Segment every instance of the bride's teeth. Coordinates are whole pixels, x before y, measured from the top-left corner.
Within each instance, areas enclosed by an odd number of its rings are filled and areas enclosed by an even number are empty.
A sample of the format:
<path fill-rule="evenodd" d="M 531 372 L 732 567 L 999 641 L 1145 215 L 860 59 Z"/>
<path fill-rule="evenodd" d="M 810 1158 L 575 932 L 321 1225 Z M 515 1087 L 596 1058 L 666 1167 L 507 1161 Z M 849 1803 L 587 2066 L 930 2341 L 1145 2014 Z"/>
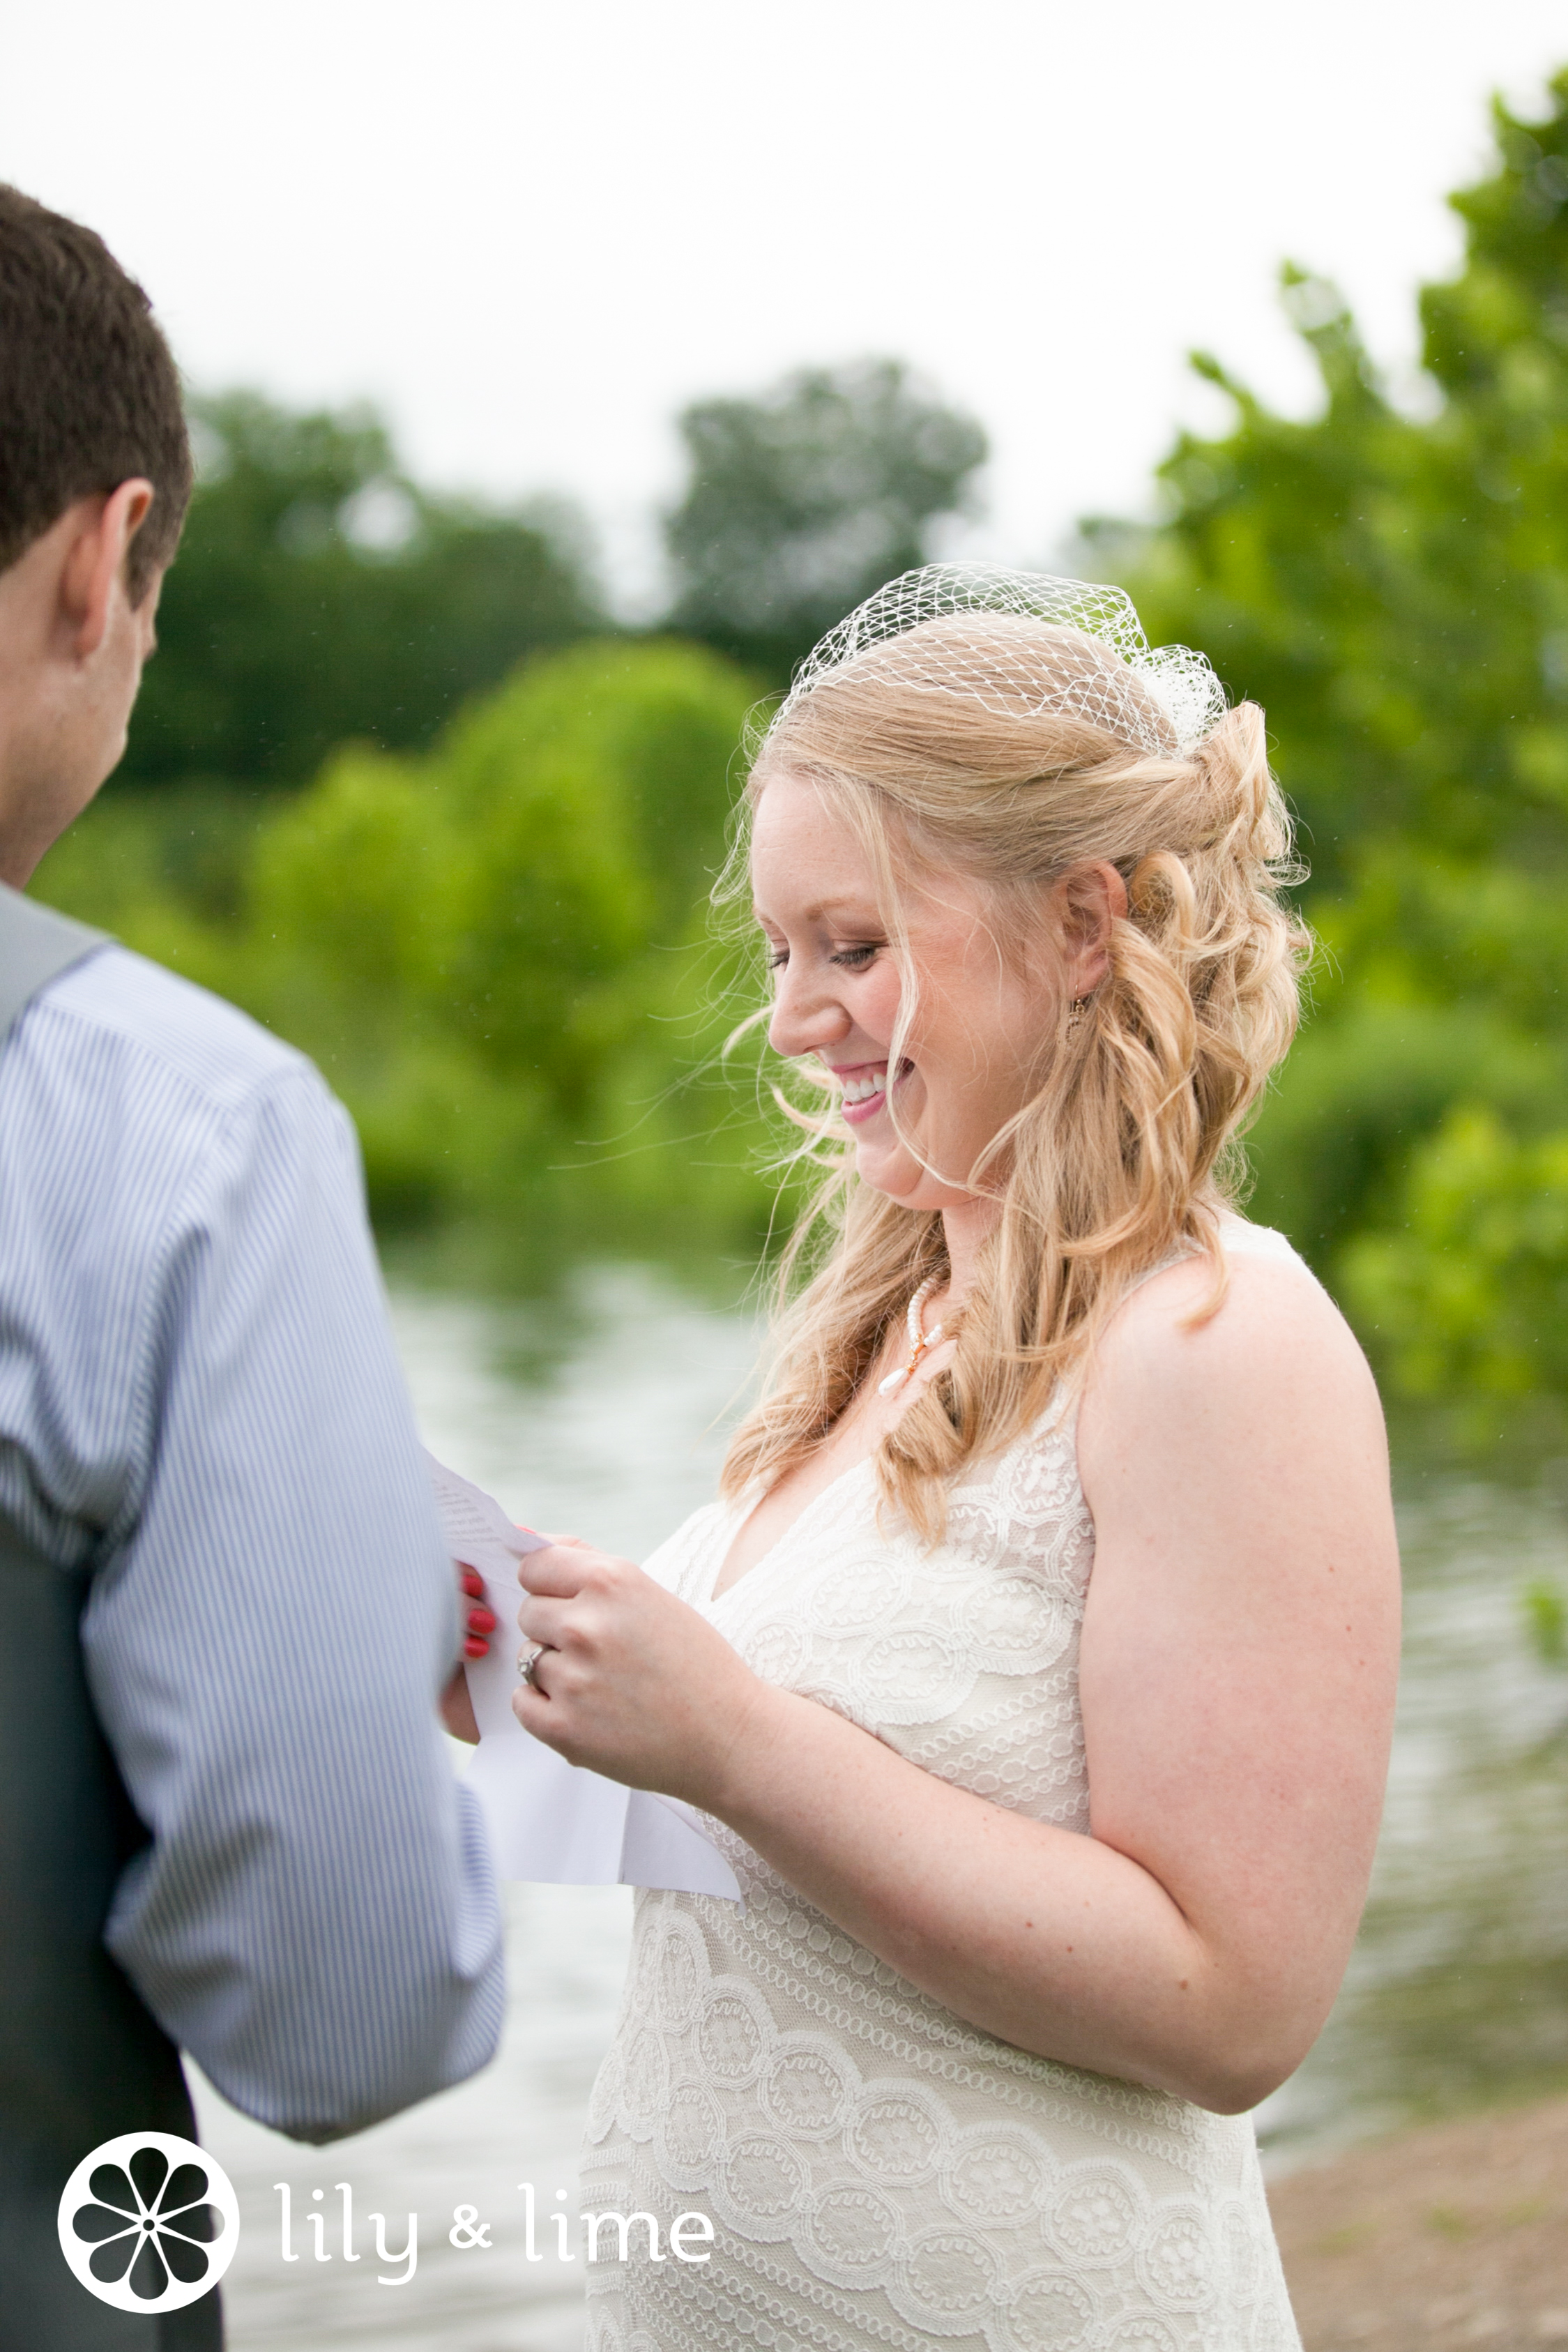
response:
<path fill-rule="evenodd" d="M 886 1073 L 884 1068 L 875 1072 L 846 1078 L 843 1084 L 843 1099 L 847 1106 L 859 1104 L 883 1093 L 885 1089 Z"/>

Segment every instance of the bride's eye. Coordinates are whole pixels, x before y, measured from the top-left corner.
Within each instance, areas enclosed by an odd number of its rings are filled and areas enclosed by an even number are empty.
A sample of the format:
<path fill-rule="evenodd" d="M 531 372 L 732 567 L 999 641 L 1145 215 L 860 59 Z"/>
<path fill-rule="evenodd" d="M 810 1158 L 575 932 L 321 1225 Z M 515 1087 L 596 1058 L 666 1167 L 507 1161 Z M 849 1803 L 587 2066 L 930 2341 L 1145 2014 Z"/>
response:
<path fill-rule="evenodd" d="M 776 971 L 781 969 L 787 964 L 789 958 L 788 948 L 768 946 L 767 956 L 767 962 L 768 970 Z"/>
<path fill-rule="evenodd" d="M 852 971 L 864 970 L 880 950 L 877 943 L 862 943 L 837 951 L 831 961 Z"/>

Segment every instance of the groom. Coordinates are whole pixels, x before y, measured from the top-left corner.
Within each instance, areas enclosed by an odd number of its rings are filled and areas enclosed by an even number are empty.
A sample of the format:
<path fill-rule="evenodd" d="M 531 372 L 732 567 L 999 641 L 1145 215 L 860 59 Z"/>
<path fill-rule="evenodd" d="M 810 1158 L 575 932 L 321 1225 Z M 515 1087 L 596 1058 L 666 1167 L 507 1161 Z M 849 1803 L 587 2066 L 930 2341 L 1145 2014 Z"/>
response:
<path fill-rule="evenodd" d="M 68 2176 L 103 2140 L 139 2130 L 194 2134 L 177 2044 L 246 2113 L 307 2141 L 345 2135 L 469 2074 L 493 2053 L 504 2000 L 496 1894 L 476 1818 L 451 1773 L 434 1711 L 458 1648 L 454 1591 L 388 1332 L 349 1122 L 308 1063 L 221 1002 L 16 894 L 118 761 L 192 483 L 177 373 L 144 297 L 90 232 L 0 186 L 0 2352 L 210 2352 L 223 2341 L 216 2292 L 168 2318 L 119 2313 L 77 2284 L 59 2253 L 56 2212 Z"/>

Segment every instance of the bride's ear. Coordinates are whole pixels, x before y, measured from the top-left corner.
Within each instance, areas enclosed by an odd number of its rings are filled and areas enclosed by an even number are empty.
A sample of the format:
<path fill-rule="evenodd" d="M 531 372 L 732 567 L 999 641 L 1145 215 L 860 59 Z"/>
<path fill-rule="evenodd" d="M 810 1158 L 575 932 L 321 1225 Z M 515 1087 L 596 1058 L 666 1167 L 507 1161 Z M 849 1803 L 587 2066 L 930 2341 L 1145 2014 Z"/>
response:
<path fill-rule="evenodd" d="M 1109 965 L 1109 948 L 1113 924 L 1127 918 L 1128 896 L 1125 882 L 1117 868 L 1106 861 L 1082 861 L 1059 877 L 1051 891 L 1052 910 L 1064 957 L 1063 982 L 1071 999 L 1090 994 L 1105 977 Z"/>

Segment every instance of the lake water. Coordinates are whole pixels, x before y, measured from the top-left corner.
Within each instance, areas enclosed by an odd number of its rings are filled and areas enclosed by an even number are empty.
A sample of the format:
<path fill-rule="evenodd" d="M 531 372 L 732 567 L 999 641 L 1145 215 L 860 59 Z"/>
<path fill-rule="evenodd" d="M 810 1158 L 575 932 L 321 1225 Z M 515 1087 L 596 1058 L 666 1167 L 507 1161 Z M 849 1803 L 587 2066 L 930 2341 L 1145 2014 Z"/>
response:
<path fill-rule="evenodd" d="M 1259 2112 L 1266 2158 L 1276 2168 L 1406 2118 L 1568 2074 L 1568 1675 L 1541 1664 L 1524 1637 L 1518 1591 L 1532 1574 L 1568 1583 L 1568 1465 L 1497 1484 L 1450 1469 L 1413 1441 L 1399 1475 L 1407 1600 L 1406 1664 L 1393 1777 L 1374 1894 L 1346 1987 L 1326 2032 L 1299 2074 Z M 507 1889 L 512 2000 L 503 2051 L 477 2080 L 336 2148 L 311 2152 L 260 2129 L 199 2088 L 204 2136 L 235 2179 L 246 2226 L 226 2293 L 234 2352 L 385 2347 L 428 2352 L 580 2352 L 580 2271 L 556 2259 L 542 2216 L 576 2207 L 575 2158 L 588 2089 L 612 2025 L 629 1932 L 627 1889 Z M 746 1316 L 705 1304 L 652 1268 L 603 1265 L 567 1278 L 549 1301 L 491 1303 L 403 1286 L 393 1290 L 398 1336 L 424 1433 L 433 1449 L 499 1495 L 519 1517 L 640 1557 L 712 1490 L 723 1421 L 746 1382 L 755 1335 Z M 343 2182 L 352 2191 L 359 2262 L 344 2263 L 340 2238 Z M 281 2260 L 279 2182 L 291 2189 L 296 2262 Z M 410 2210 L 418 2213 L 417 2266 L 405 2285 L 378 2284 L 405 2272 Z M 531 2263 L 524 2241 L 524 2181 L 541 2218 Z M 304 2215 L 327 2214 L 320 2263 Z M 384 2264 L 367 2217 L 384 2214 Z"/>

